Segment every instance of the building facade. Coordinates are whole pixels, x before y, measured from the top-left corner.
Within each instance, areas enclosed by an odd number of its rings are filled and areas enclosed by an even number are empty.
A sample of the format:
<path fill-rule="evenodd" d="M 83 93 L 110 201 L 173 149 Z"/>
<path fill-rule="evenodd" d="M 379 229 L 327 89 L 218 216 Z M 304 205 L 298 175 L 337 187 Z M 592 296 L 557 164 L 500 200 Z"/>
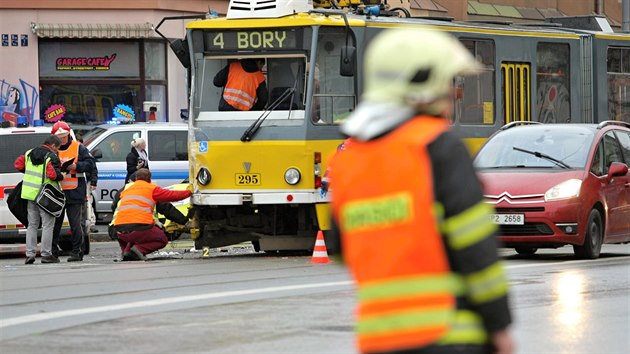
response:
<path fill-rule="evenodd" d="M 165 16 L 203 15 L 211 10 L 225 13 L 227 1 L 187 0 L 82 1 L 68 0 L 46 1 L 8 1 L 0 0 L 0 119 L 13 125 L 25 120 L 31 124 L 39 120 L 53 122 L 62 119 L 77 125 L 91 125 L 115 119 L 131 119 L 139 121 L 181 121 L 180 111 L 187 108 L 186 87 L 186 72 L 167 44 L 153 29 Z M 165 21 L 159 30 L 170 40 L 181 38 L 185 35 L 185 20 Z"/>

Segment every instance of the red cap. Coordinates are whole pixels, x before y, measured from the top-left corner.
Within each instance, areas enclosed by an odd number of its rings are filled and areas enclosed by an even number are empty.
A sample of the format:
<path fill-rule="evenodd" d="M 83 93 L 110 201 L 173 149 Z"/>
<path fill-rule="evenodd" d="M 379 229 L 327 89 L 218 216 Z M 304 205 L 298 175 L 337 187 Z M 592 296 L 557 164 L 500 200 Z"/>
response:
<path fill-rule="evenodd" d="M 51 133 L 61 138 L 62 137 L 67 136 L 70 132 L 70 127 L 66 122 L 62 121 L 58 121 L 53 125 Z"/>

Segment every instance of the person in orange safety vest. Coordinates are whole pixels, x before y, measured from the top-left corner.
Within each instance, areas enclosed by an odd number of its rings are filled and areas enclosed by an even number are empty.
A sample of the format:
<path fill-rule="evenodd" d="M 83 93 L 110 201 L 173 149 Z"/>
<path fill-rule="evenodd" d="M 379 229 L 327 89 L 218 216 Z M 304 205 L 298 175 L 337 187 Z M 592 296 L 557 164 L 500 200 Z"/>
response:
<path fill-rule="evenodd" d="M 493 208 L 483 201 L 482 191 L 466 147 L 449 129 L 449 122 L 445 117 L 453 114 L 453 80 L 457 76 L 476 72 L 480 67 L 468 50 L 449 34 L 437 30 L 415 29 L 385 29 L 371 42 L 365 53 L 365 92 L 356 110 L 341 126 L 342 132 L 350 137 L 351 143 L 333 157 L 330 171 L 334 241 L 357 284 L 358 300 L 356 333 L 358 350 L 363 353 L 462 353 L 471 354 L 492 353 L 509 354 L 513 352 L 513 341 L 508 329 L 512 319 L 508 304 L 508 283 L 497 253 L 496 227 L 488 217 Z"/>
<path fill-rule="evenodd" d="M 218 109 L 221 111 L 240 111 L 263 110 L 268 100 L 268 91 L 265 80 L 265 77 L 261 70 L 264 64 L 264 59 L 245 59 L 236 61 L 230 63 L 215 75 L 213 82 L 216 87 L 224 87 Z"/>
<path fill-rule="evenodd" d="M 163 230 L 156 224 L 154 212 L 157 203 L 178 201 L 190 197 L 192 193 L 188 190 L 178 191 L 165 189 L 151 183 L 151 172 L 145 168 L 141 168 L 136 173 L 136 181 L 126 187 L 120 194 L 120 199 L 114 213 L 113 224 L 122 253 L 122 261 L 145 260 L 145 255 L 165 247 L 168 243 L 168 239 Z"/>
<path fill-rule="evenodd" d="M 82 222 L 82 214 L 86 203 L 87 187 L 85 173 L 93 171 L 96 167 L 96 162 L 86 147 L 70 136 L 71 128 L 65 121 L 58 121 L 53 126 L 50 132 L 61 139 L 61 145 L 58 151 L 58 155 L 62 165 L 62 171 L 64 174 L 64 178 L 60 183 L 66 198 L 66 204 L 61 216 L 56 219 L 53 234 L 53 240 L 52 253 L 57 257 L 60 253 L 59 245 L 60 239 L 60 233 L 64 217 L 64 213 L 67 215 L 71 231 L 72 251 L 67 261 L 70 262 L 82 261 L 84 252 L 84 238 L 88 236 L 84 234 Z"/>

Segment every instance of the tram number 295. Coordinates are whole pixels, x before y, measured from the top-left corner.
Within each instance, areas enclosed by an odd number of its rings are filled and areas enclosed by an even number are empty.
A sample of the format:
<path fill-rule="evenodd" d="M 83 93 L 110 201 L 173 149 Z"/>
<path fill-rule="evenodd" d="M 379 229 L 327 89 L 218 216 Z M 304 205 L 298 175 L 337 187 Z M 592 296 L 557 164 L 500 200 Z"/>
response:
<path fill-rule="evenodd" d="M 261 181 L 261 179 L 260 174 L 236 174 L 236 185 L 260 185 Z"/>

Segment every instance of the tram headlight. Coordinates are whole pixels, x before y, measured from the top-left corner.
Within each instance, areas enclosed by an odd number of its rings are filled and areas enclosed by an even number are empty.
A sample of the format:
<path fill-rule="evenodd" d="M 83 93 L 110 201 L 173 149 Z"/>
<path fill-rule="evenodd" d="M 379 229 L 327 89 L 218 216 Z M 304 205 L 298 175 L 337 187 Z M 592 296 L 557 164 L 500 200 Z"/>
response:
<path fill-rule="evenodd" d="M 201 168 L 198 173 L 196 177 L 198 183 L 204 186 L 208 185 L 211 181 L 212 177 L 209 171 L 205 168 Z"/>
<path fill-rule="evenodd" d="M 290 168 L 285 171 L 284 178 L 287 183 L 291 185 L 295 185 L 299 182 L 301 178 L 301 174 L 297 168 Z"/>

